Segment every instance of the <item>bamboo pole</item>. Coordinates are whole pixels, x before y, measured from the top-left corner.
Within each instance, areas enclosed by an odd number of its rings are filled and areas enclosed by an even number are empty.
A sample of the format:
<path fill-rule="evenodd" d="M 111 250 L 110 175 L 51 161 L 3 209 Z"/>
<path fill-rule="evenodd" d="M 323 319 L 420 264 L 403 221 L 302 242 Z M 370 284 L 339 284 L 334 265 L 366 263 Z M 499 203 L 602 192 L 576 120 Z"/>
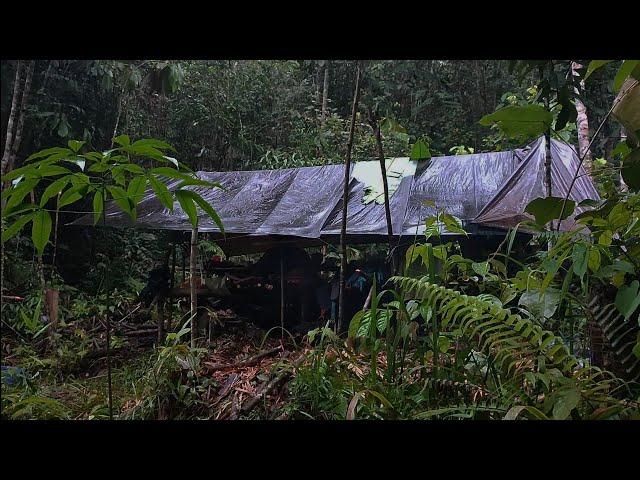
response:
<path fill-rule="evenodd" d="M 352 107 L 350 128 L 346 156 L 344 175 L 343 202 L 342 220 L 340 240 L 341 250 L 341 261 L 339 291 L 339 306 L 336 330 L 340 333 L 344 320 L 344 297 L 345 277 L 347 266 L 347 246 L 346 241 L 348 197 L 351 160 L 351 154 L 353 141 L 360 89 L 360 82 L 361 70 L 359 62 L 357 66 L 354 97 Z"/>

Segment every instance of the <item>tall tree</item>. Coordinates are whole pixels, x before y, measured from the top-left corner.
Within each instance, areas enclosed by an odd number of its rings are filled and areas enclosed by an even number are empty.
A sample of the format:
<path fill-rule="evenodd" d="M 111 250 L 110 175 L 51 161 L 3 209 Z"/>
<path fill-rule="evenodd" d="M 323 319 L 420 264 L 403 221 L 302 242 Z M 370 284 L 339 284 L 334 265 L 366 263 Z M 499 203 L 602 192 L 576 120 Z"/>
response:
<path fill-rule="evenodd" d="M 5 142 L 1 164 L 1 174 L 5 175 L 9 169 L 9 163 L 11 156 L 14 135 L 14 131 L 19 108 L 21 88 L 22 79 L 24 68 L 24 64 L 22 61 L 18 61 L 14 81 L 11 108 L 7 126 Z"/>
<path fill-rule="evenodd" d="M 580 89 L 575 88 L 575 105 L 577 114 L 576 121 L 578 140 L 579 154 L 585 157 L 584 162 L 584 166 L 587 172 L 591 175 L 592 165 L 592 160 L 591 153 L 589 149 L 590 142 L 589 125 L 586 108 L 580 97 L 580 92 L 585 92 L 585 87 L 584 80 L 580 80 Z M 579 77 L 578 70 L 584 66 L 576 62 L 572 62 L 571 67 L 573 77 Z"/>
<path fill-rule="evenodd" d="M 351 155 L 353 142 L 360 90 L 360 84 L 361 70 L 360 63 L 358 63 L 356 72 L 355 89 L 352 106 L 350 127 L 346 155 L 344 174 L 343 205 L 340 240 L 341 252 L 341 261 L 339 291 L 339 303 L 338 312 L 337 331 L 340 332 L 344 321 L 344 295 L 347 265 L 347 245 L 346 241 L 347 227 L 347 215 L 350 171 L 351 163 Z"/>

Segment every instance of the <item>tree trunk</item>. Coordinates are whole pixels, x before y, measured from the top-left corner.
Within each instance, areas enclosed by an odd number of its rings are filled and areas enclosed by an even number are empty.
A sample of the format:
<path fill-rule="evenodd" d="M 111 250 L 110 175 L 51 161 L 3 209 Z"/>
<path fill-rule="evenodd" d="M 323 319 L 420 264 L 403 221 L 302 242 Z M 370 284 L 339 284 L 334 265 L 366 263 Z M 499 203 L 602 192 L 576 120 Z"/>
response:
<path fill-rule="evenodd" d="M 324 73 L 323 87 L 322 96 L 322 101 L 321 118 L 323 124 L 326 120 L 327 114 L 328 95 L 329 83 L 329 60 L 325 60 Z"/>
<path fill-rule="evenodd" d="M 385 213 L 387 225 L 388 237 L 388 258 L 391 257 L 392 267 L 392 271 L 394 275 L 397 273 L 397 267 L 396 256 L 393 252 L 393 229 L 390 208 L 388 184 L 386 170 L 386 163 L 384 154 L 379 122 L 370 106 L 368 108 L 369 118 L 369 122 L 375 134 L 377 149 L 377 153 L 380 165 L 383 183 L 384 197 Z"/>
<path fill-rule="evenodd" d="M 347 225 L 347 215 L 351 158 L 351 153 L 355 128 L 355 124 L 360 90 L 360 79 L 361 73 L 360 64 L 358 63 L 357 68 L 354 97 L 352 107 L 351 118 L 344 173 L 343 206 L 341 232 L 340 240 L 341 250 L 341 261 L 339 291 L 339 303 L 337 327 L 337 332 L 341 331 L 344 319 L 344 298 L 345 276 L 347 268 L 347 245 L 346 241 Z"/>
<path fill-rule="evenodd" d="M 31 61 L 28 68 L 21 99 L 21 103 L 19 113 L 15 136 L 12 143 L 8 169 L 9 171 L 15 169 L 15 160 L 21 143 L 22 133 L 26 115 L 26 109 L 31 86 L 34 69 L 35 65 L 35 61 Z"/>
<path fill-rule="evenodd" d="M 589 124 L 585 105 L 578 96 L 579 90 L 575 87 L 575 105 L 577 113 L 577 117 L 576 122 L 578 139 L 579 155 L 585 157 L 583 164 L 587 173 L 592 174 L 592 162 L 591 153 L 589 150 L 590 139 L 589 132 Z M 583 67 L 582 65 L 572 61 L 572 75 L 578 76 L 577 70 Z M 583 93 L 585 90 L 584 81 L 580 81 L 580 89 Z"/>
<path fill-rule="evenodd" d="M 20 89 L 20 85 L 22 80 L 23 68 L 23 61 L 18 61 L 14 83 L 13 93 L 10 113 L 7 125 L 5 145 L 1 162 L 1 175 L 5 175 L 8 171 L 9 162 L 11 155 L 14 133 L 14 127 L 19 103 Z"/>
<path fill-rule="evenodd" d="M 191 234 L 190 263 L 190 311 L 191 319 L 190 323 L 191 327 L 191 347 L 196 348 L 197 332 L 197 320 L 196 316 L 197 310 L 197 300 L 195 276 L 196 276 L 196 256 L 197 246 L 198 228 L 194 227 Z"/>

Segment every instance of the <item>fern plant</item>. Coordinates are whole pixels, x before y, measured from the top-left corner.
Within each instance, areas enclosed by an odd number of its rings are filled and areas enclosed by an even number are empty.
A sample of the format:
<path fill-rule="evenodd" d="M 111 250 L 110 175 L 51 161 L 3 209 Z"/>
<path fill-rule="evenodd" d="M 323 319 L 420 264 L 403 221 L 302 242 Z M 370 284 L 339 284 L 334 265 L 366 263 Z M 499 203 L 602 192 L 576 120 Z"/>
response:
<path fill-rule="evenodd" d="M 615 393 L 627 388 L 625 383 L 609 372 L 590 366 L 584 366 L 569 350 L 562 339 L 551 331 L 545 330 L 531 320 L 512 313 L 495 303 L 486 299 L 462 294 L 457 291 L 431 283 L 425 278 L 393 277 L 389 280 L 403 291 L 434 311 L 439 317 L 439 329 L 453 331 L 479 345 L 479 349 L 491 357 L 501 379 L 503 388 L 510 384 L 509 390 L 516 392 L 513 399 L 514 403 L 525 402 L 541 403 L 544 411 L 555 411 L 554 418 L 564 418 L 582 412 L 588 416 L 595 412 L 602 413 L 603 409 L 618 416 L 630 416 L 638 413 L 638 402 L 623 402 L 615 397 Z M 540 395 L 534 395 L 539 380 L 545 387 Z M 533 394 L 527 399 L 522 393 L 528 391 Z M 556 403 L 566 407 L 556 407 Z"/>

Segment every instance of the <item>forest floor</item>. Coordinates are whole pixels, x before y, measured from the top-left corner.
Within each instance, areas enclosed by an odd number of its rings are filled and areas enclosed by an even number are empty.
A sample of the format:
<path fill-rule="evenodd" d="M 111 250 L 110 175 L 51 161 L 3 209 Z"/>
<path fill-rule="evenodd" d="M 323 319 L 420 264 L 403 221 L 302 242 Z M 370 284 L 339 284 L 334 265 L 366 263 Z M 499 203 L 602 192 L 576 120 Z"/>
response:
<path fill-rule="evenodd" d="M 198 418 L 219 419 L 233 419 L 243 412 L 243 407 L 257 397 L 261 399 L 249 413 L 251 417 L 273 418 L 286 401 L 286 389 L 279 384 L 262 398 L 262 392 L 298 347 L 289 336 L 281 338 L 279 333 L 272 331 L 268 338 L 266 332 L 249 323 L 239 322 L 221 330 L 201 348 L 195 382 L 186 381 L 183 375 L 164 373 L 173 384 L 161 392 L 154 392 L 159 396 L 179 396 L 180 384 L 198 383 L 197 393 L 192 390 L 198 406 Z M 2 384 L 2 395 L 15 396 L 11 411 L 23 416 L 88 420 L 109 418 L 107 360 L 104 356 L 87 361 L 76 361 L 71 368 L 60 368 L 59 352 L 39 353 L 21 348 L 9 338 L 3 338 L 3 366 L 21 368 L 25 372 L 23 388 L 18 395 L 16 388 Z M 115 418 L 172 418 L 172 414 L 158 408 L 156 412 L 144 411 L 149 394 L 148 379 L 158 371 L 159 351 L 152 344 L 155 332 L 147 332 L 148 339 L 138 338 L 128 346 L 115 349 L 111 358 L 113 411 Z M 170 352 L 172 357 L 179 358 L 179 354 Z"/>

